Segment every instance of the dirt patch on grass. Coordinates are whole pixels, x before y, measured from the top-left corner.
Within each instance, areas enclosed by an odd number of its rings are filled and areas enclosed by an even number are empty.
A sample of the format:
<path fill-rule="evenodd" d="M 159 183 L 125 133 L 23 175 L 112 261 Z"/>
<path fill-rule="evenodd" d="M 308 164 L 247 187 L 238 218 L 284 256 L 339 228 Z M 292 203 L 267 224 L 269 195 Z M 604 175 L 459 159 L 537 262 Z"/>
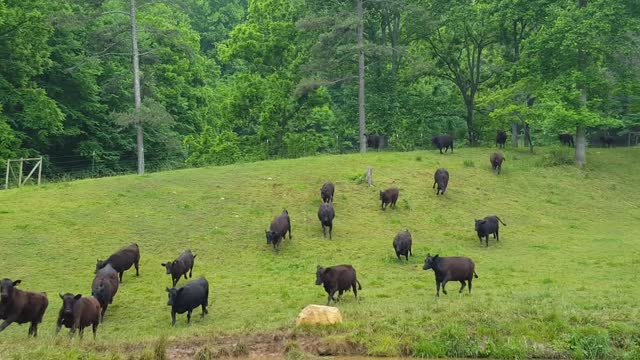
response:
<path fill-rule="evenodd" d="M 281 332 L 250 335 L 226 336 L 207 338 L 186 339 L 170 342 L 167 350 L 168 358 L 182 360 L 195 359 L 199 351 L 205 358 L 214 358 L 235 357 L 269 359 L 282 358 L 285 353 L 293 350 L 319 356 L 342 355 L 361 355 L 366 354 L 366 349 L 362 345 L 341 337 L 332 337 L 326 338 L 316 335 L 299 334 L 290 332 L 280 331 Z"/>

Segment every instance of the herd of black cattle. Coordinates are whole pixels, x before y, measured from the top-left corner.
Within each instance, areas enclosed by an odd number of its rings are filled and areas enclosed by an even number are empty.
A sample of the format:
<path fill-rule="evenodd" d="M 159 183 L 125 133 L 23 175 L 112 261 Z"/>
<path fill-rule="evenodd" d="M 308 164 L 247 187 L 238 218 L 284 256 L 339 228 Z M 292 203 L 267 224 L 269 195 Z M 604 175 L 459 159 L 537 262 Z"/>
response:
<path fill-rule="evenodd" d="M 133 244 L 118 251 L 105 260 L 97 260 L 91 298 L 68 293 L 59 295 L 63 301 L 57 320 L 56 334 L 64 325 L 72 335 L 78 330 L 81 338 L 85 327 L 92 326 L 94 339 L 99 324 L 116 294 L 124 272 L 134 266 L 138 277 L 140 254 L 138 244 Z M 196 255 L 188 249 L 173 261 L 161 264 L 172 277 L 173 288 L 166 288 L 169 297 L 168 304 L 171 308 L 172 325 L 176 324 L 176 314 L 187 313 L 187 321 L 190 322 L 192 311 L 201 305 L 203 318 L 207 313 L 209 286 L 205 277 L 194 280 L 179 288 L 175 287 L 182 276 L 191 278 Z M 0 320 L 4 320 L 0 327 L 0 332 L 12 323 L 31 323 L 27 334 L 37 336 L 37 326 L 41 322 L 48 304 L 47 294 L 25 291 L 15 288 L 22 280 L 13 281 L 6 278 L 0 281 Z M 439 296 L 440 286 L 446 295 L 445 285 L 450 281 L 460 281 L 460 293 L 467 285 L 470 293 L 472 288 L 472 279 L 477 277 L 473 261 L 466 257 L 443 257 L 427 254 L 423 270 L 434 269 L 436 284 L 436 296 Z M 356 270 L 350 265 L 339 265 L 331 267 L 316 267 L 316 285 L 322 285 L 328 295 L 327 305 L 338 300 L 345 291 L 352 290 L 357 302 L 357 290 L 362 288 L 356 277 Z M 332 204 L 335 190 L 334 183 L 326 182 L 320 190 L 322 203 L 317 214 L 325 237 L 327 228 L 331 240 L 335 211 Z M 289 213 L 285 210 L 272 221 L 266 233 L 267 244 L 271 244 L 276 251 L 287 233 L 291 239 L 291 223 Z M 499 242 L 499 223 L 506 224 L 496 216 L 488 216 L 475 222 L 475 229 L 482 245 L 483 237 L 488 248 L 490 234 Z M 403 255 L 407 261 L 412 254 L 412 238 L 408 230 L 404 230 L 394 237 L 393 246 L 399 261 Z M 400 193 L 398 188 L 392 187 L 379 193 L 382 210 L 395 207 Z M 437 186 L 436 195 L 444 194 L 450 181 L 447 169 L 440 168 L 435 171 L 433 189 Z M 453 138 L 447 134 L 432 138 L 432 142 L 442 154 L 442 149 L 453 152 Z M 496 152 L 490 155 L 490 162 L 493 170 L 500 174 L 502 163 L 505 159 L 502 153 Z M 379 135 L 367 135 L 368 147 L 381 148 L 387 140 Z M 504 147 L 507 137 L 505 131 L 497 131 L 496 146 Z M 569 134 L 561 134 L 558 139 L 564 144 L 573 146 L 573 137 Z M 613 139 L 609 136 L 603 136 L 601 141 L 610 147 Z M 338 292 L 338 299 L 333 296 Z"/>

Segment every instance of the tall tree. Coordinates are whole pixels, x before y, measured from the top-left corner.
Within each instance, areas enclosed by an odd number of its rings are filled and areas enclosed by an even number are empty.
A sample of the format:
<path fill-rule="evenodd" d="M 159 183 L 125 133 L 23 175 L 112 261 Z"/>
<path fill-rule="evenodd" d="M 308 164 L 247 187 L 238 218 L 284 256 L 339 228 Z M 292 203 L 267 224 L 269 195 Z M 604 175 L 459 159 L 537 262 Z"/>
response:
<path fill-rule="evenodd" d="M 134 94 L 134 102 L 135 106 L 134 111 L 134 124 L 136 131 L 137 157 L 137 161 L 138 175 L 144 175 L 144 145 L 143 130 L 140 118 L 140 112 L 142 103 L 141 98 L 140 81 L 139 60 L 138 39 L 136 9 L 135 0 L 130 0 L 130 16 L 131 32 L 132 54 L 132 59 Z"/>
<path fill-rule="evenodd" d="M 360 153 L 366 153 L 367 147 L 365 136 L 366 126 L 365 101 L 365 65 L 364 42 L 364 19 L 363 0 L 357 0 L 357 8 L 358 28 L 357 32 L 358 46 L 358 103 L 359 125 Z"/>

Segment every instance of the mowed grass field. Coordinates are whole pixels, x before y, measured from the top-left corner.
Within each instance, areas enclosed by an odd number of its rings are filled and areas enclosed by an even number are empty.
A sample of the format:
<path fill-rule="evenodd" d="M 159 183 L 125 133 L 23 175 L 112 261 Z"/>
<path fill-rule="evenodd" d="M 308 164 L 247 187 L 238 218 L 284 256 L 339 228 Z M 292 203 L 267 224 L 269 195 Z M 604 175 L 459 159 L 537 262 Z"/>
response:
<path fill-rule="evenodd" d="M 50 304 L 36 339 L 27 339 L 28 325 L 12 325 L 0 334 L 0 358 L 127 358 L 131 344 L 150 343 L 164 334 L 173 342 L 202 341 L 224 335 L 245 335 L 294 330 L 297 313 L 306 305 L 326 303 L 324 288 L 314 285 L 316 265 L 353 264 L 363 287 L 358 304 L 348 292 L 339 305 L 345 321 L 342 325 L 327 329 L 299 329 L 295 332 L 363 345 L 367 354 L 385 356 L 530 358 L 640 358 L 640 148 L 588 149 L 588 166 L 584 171 L 571 166 L 541 166 L 550 149 L 537 149 L 535 155 L 506 148 L 502 175 L 491 173 L 488 158 L 493 149 L 456 149 L 454 154 L 440 155 L 434 150 L 403 153 L 384 152 L 283 160 L 61 183 L 0 192 L 0 278 L 22 279 L 21 289 L 47 292 Z M 88 328 L 82 343 L 67 340 L 68 329 L 55 338 L 55 323 L 61 304 L 58 293 L 90 294 L 96 259 L 103 259 L 121 247 L 137 242 L 141 251 L 140 276 L 129 270 L 93 341 Z M 196 309 L 191 326 L 186 326 L 186 315 L 179 316 L 176 328 L 172 328 L 166 290 L 172 281 L 160 264 L 173 259 L 187 247 L 197 254 L 193 276 L 205 276 L 210 282 L 210 314 L 201 320 Z M 434 272 L 421 270 L 426 254 L 472 257 L 478 274 L 471 294 L 458 294 L 459 282 L 449 283 L 448 294 L 436 299 Z M 333 240 L 324 239 L 317 217 L 322 183 L 329 180 L 336 184 Z M 264 233 L 272 219 L 286 207 L 291 215 L 293 240 L 285 240 L 277 254 L 266 242 Z M 481 246 L 474 230 L 474 219 L 496 214 L 509 225 L 500 229 L 501 241 Z M 391 243 L 396 233 L 409 228 L 414 240 L 413 256 L 408 263 L 396 259 Z M 401 188 L 397 208 L 381 211 L 377 192 L 392 185 Z M 452 176 L 445 196 L 434 195 L 433 174 L 438 167 L 446 167 Z M 375 187 L 353 180 L 363 174 L 372 165 Z"/>

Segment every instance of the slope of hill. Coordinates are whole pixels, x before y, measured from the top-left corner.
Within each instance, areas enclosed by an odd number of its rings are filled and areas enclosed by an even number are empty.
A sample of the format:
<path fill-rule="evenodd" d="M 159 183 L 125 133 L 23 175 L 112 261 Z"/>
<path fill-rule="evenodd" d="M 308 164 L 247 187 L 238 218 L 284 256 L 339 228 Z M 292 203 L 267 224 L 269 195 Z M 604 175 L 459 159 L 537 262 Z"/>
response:
<path fill-rule="evenodd" d="M 0 192 L 0 277 L 22 280 L 21 289 L 48 292 L 50 304 L 37 339 L 27 340 L 28 325 L 12 325 L 0 334 L 0 349 L 8 355 L 25 358 L 87 355 L 109 358 L 109 349 L 151 342 L 164 333 L 172 341 L 200 341 L 222 335 L 242 335 L 294 329 L 294 318 L 306 304 L 326 302 L 325 290 L 314 285 L 316 265 L 353 264 L 363 286 L 358 304 L 348 292 L 339 305 L 346 322 L 332 329 L 301 329 L 298 333 L 358 344 L 370 355 L 393 355 L 521 358 L 563 356 L 594 358 L 639 356 L 640 318 L 638 313 L 640 256 L 640 149 L 590 149 L 588 170 L 579 170 L 571 166 L 541 167 L 548 149 L 539 149 L 537 156 L 508 149 L 502 175 L 492 174 L 488 160 L 491 149 L 456 149 L 454 154 L 441 155 L 436 152 L 372 153 L 284 160 L 63 183 Z M 135 241 L 141 248 L 140 277 L 129 271 L 99 330 L 96 344 L 87 336 L 80 347 L 65 336 L 54 337 L 55 322 L 61 303 L 58 292 L 90 294 L 96 258 L 104 258 L 116 250 Z M 197 255 L 193 277 L 206 276 L 211 284 L 209 315 L 202 320 L 195 311 L 191 327 L 186 325 L 186 316 L 179 316 L 177 326 L 172 329 L 165 288 L 172 283 L 161 265 L 189 247 Z M 471 256 L 479 276 L 471 294 L 457 294 L 458 283 L 449 284 L 449 295 L 435 299 L 434 272 L 421 270 L 426 254 Z M 336 186 L 333 240 L 324 239 L 317 217 L 321 184 L 330 179 Z M 264 232 L 272 219 L 286 207 L 291 215 L 293 239 L 283 241 L 279 254 L 266 244 Z M 480 245 L 473 228 L 475 218 L 497 213 L 509 226 L 501 228 L 501 241 L 490 240 L 489 248 Z M 413 234 L 415 256 L 407 263 L 396 260 L 392 247 L 393 235 L 406 228 Z M 393 184 L 401 189 L 397 209 L 381 211 L 377 192 Z M 447 194 L 437 197 L 432 189 L 434 169 L 445 166 L 452 174 Z M 373 166 L 375 187 L 357 183 L 367 166 Z"/>

